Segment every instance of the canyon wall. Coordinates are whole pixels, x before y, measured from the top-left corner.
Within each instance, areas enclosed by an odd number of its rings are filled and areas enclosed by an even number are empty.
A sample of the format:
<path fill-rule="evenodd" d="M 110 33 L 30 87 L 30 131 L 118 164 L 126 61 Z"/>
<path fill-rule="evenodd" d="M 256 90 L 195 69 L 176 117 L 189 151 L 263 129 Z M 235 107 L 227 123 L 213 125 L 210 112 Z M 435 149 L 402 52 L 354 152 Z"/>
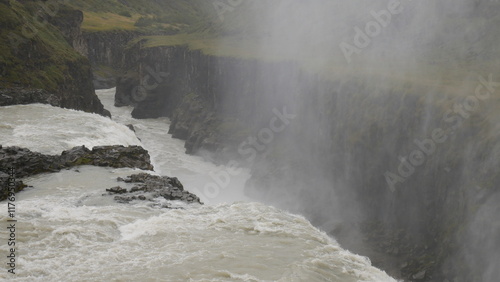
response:
<path fill-rule="evenodd" d="M 78 38 L 74 45 L 75 49 L 80 53 L 88 58 L 91 64 L 93 72 L 93 84 L 96 89 L 108 89 L 116 86 L 116 79 L 122 74 L 122 70 L 128 67 L 124 54 L 125 49 L 128 43 L 139 35 L 138 32 L 121 30 L 112 31 L 92 32 L 83 32 Z"/>
<path fill-rule="evenodd" d="M 132 66 L 119 81 L 115 101 L 117 105 L 134 105 L 133 115 L 138 118 L 171 117 L 170 134 L 186 141 L 187 154 L 214 152 L 216 161 L 238 160 L 242 166 L 251 167 L 252 176 L 247 185 L 247 193 L 266 202 L 305 215 L 351 250 L 369 256 L 374 264 L 399 277 L 427 281 L 442 281 L 446 279 L 461 281 L 485 279 L 492 262 L 480 265 L 470 262 L 478 259 L 486 261 L 491 253 L 486 254 L 467 242 L 476 240 L 472 226 L 485 224 L 484 216 L 498 193 L 499 175 L 496 171 L 500 154 L 497 125 L 500 118 L 494 109 L 498 99 L 492 86 L 486 91 L 489 73 L 461 88 L 458 96 L 456 89 L 436 88 L 413 83 L 399 84 L 371 84 L 356 77 L 327 79 L 303 71 L 295 63 L 263 61 L 207 55 L 184 46 L 144 48 L 139 43 L 126 50 L 125 59 Z M 269 134 L 270 121 L 286 126 Z M 485 237 L 494 238 L 500 230 L 490 227 Z M 483 85 L 480 96 L 475 97 L 476 85 Z M 478 210 L 485 213 L 478 219 Z"/>
<path fill-rule="evenodd" d="M 71 45 L 78 36 L 83 17 L 82 13 L 62 6 L 49 6 L 43 1 L 34 1 L 0 3 L 2 18 L 0 22 L 2 53 L 0 60 L 0 85 L 5 93 L 10 94 L 2 96 L 2 104 L 16 103 L 20 100 L 24 103 L 43 102 L 31 97 L 31 93 L 43 91 L 56 97 L 58 104 L 62 107 L 109 115 L 95 94 L 92 82 L 92 74 L 89 61 L 74 50 Z M 43 17 L 38 16 L 43 13 Z"/>
<path fill-rule="evenodd" d="M 262 123 L 263 117 L 272 115 L 274 107 L 282 108 L 287 102 L 288 93 L 282 93 L 284 89 L 276 86 L 285 84 L 284 78 L 301 73 L 295 64 L 288 62 L 265 62 L 226 57 L 207 56 L 200 51 L 193 51 L 185 46 L 143 48 L 138 44 L 126 52 L 126 62 L 138 62 L 119 80 L 115 101 L 116 106 L 134 105 L 132 116 L 136 118 L 154 118 L 162 116 L 170 117 L 172 121 L 170 132 L 175 137 L 187 140 L 186 145 L 188 153 L 195 153 L 201 150 L 218 151 L 231 147 L 234 154 L 237 144 L 248 135 L 248 131 Z M 290 82 L 288 90 L 293 91 L 295 85 Z M 281 73 L 282 79 L 275 77 L 276 73 Z M 252 83 L 257 80 L 261 83 Z"/>

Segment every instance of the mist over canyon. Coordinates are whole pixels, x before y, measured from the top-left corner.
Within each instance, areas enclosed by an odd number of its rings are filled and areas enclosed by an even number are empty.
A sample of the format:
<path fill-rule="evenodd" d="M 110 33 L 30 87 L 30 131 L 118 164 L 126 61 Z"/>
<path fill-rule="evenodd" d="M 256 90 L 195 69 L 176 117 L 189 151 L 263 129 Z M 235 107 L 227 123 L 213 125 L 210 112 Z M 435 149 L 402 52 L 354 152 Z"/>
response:
<path fill-rule="evenodd" d="M 162 130 L 183 141 L 186 153 L 221 166 L 210 171 L 208 180 L 191 191 L 209 203 L 227 191 L 248 171 L 249 178 L 241 189 L 250 199 L 303 216 L 349 251 L 369 258 L 372 264 L 398 279 L 409 281 L 495 281 L 500 275 L 497 266 L 500 262 L 499 188 L 500 132 L 499 11 L 500 5 L 495 1 L 441 1 L 434 3 L 407 0 L 347 1 L 328 0 L 230 1 L 173 1 L 166 3 L 143 1 L 105 1 L 93 8 L 90 2 L 63 1 L 45 26 L 42 35 L 27 39 L 14 50 L 8 40 L 1 42 L 7 51 L 1 61 L 3 104 L 56 101 L 54 105 L 107 115 L 93 89 L 116 87 L 114 106 L 132 108 L 131 117 L 145 120 L 167 118 L 171 121 Z M 43 1 L 0 1 L 1 8 L 12 15 L 1 22 L 2 34 L 9 35 L 20 14 L 31 15 L 43 7 Z M 64 51 L 64 58 L 47 57 L 51 48 Z M 17 73 L 23 71 L 36 74 L 34 83 Z M 46 91 L 35 95 L 33 89 Z"/>

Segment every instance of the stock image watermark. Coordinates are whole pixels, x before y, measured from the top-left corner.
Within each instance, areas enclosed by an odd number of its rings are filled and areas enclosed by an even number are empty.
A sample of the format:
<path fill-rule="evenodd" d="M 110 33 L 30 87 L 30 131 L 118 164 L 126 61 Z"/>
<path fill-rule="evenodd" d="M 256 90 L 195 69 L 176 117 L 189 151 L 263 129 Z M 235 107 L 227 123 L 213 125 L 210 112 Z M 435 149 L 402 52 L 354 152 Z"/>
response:
<path fill-rule="evenodd" d="M 16 204 L 15 206 L 16 196 L 15 191 L 16 185 L 15 168 L 8 168 L 8 177 L 4 184 L 7 192 L 7 210 L 8 218 L 7 222 L 8 226 L 6 228 L 8 231 L 7 246 L 8 252 L 7 259 L 6 263 L 8 267 L 8 273 L 12 274 L 16 274 L 16 224 L 17 223 L 16 216 Z"/>
<path fill-rule="evenodd" d="M 59 12 L 61 3 L 67 2 L 69 0 L 49 0 L 47 1 L 39 2 L 40 9 L 33 15 L 32 22 L 24 17 L 24 23 L 21 28 L 21 35 L 14 32 L 9 32 L 8 36 L 11 46 L 15 49 L 17 49 L 19 45 L 25 43 L 29 40 L 33 38 L 39 33 L 41 28 L 43 28 L 47 25 L 50 18 L 54 18 Z"/>
<path fill-rule="evenodd" d="M 451 135 L 455 134 L 457 130 L 463 126 L 465 120 L 469 119 L 474 112 L 478 110 L 481 102 L 485 102 L 496 92 L 495 87 L 500 87 L 500 83 L 494 82 L 492 73 L 487 79 L 481 76 L 478 77 L 479 82 L 476 87 L 474 94 L 466 97 L 463 101 L 454 103 L 453 107 L 444 113 L 442 121 L 450 125 L 448 129 L 438 128 L 433 129 L 429 137 L 423 140 L 415 139 L 413 143 L 416 148 L 406 156 L 399 156 L 399 164 L 395 173 L 391 171 L 385 171 L 384 176 L 389 189 L 394 193 L 397 184 L 403 183 L 415 173 L 416 168 L 424 164 L 436 151 L 438 145 L 446 142 Z"/>
<path fill-rule="evenodd" d="M 233 12 L 236 8 L 242 4 L 244 0 L 217 0 L 213 2 L 213 5 L 216 11 L 217 15 L 217 17 L 221 20 L 219 21 L 224 21 L 224 15 L 228 12 Z"/>
<path fill-rule="evenodd" d="M 387 28 L 392 22 L 394 17 L 400 14 L 404 9 L 403 5 L 400 0 L 390 0 L 388 3 L 386 8 L 379 11 L 371 11 L 370 14 L 373 19 L 365 24 L 363 29 L 357 26 L 354 27 L 354 35 L 351 43 L 346 42 L 344 41 L 339 44 L 339 46 L 348 64 L 352 62 L 352 56 L 355 54 L 360 54 L 362 50 L 370 46 L 373 39 L 381 34 L 384 28 Z M 413 0 L 408 0 L 406 1 L 410 2 Z"/>
<path fill-rule="evenodd" d="M 286 106 L 284 106 L 281 111 L 275 107 L 272 111 L 274 115 L 269 121 L 268 126 L 260 129 L 255 135 L 249 136 L 238 145 L 238 153 L 243 161 L 249 164 L 255 160 L 259 153 L 263 153 L 270 147 L 268 147 L 275 139 L 276 134 L 283 132 L 291 123 L 296 117 L 296 115 L 289 113 Z M 212 171 L 209 174 L 212 180 L 203 187 L 201 194 L 205 196 L 209 199 L 213 199 L 218 196 L 221 191 L 229 186 L 231 181 L 231 177 L 239 175 L 242 171 L 241 167 L 242 163 L 233 160 L 228 162 L 225 168 L 216 172 Z"/>
<path fill-rule="evenodd" d="M 134 102 L 141 102 L 145 100 L 148 95 L 148 91 L 152 91 L 160 86 L 165 80 L 165 79 L 169 77 L 169 73 L 164 72 L 160 71 L 160 66 L 156 64 L 155 69 L 147 64 L 144 68 L 146 74 L 140 77 L 140 84 L 132 89 L 131 96 Z"/>

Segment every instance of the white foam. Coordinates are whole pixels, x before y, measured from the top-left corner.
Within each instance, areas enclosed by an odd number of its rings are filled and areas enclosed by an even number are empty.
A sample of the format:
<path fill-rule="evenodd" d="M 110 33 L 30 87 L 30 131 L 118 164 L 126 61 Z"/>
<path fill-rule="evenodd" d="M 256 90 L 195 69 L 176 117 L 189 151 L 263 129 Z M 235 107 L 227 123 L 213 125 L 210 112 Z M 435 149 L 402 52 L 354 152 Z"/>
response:
<path fill-rule="evenodd" d="M 96 146 L 107 145 L 141 145 L 141 143 L 132 131 L 125 126 L 115 122 L 108 118 L 95 114 L 38 104 L 32 104 L 30 105 L 19 105 L 3 107 L 0 108 L 0 143 L 4 146 L 18 146 L 27 148 L 31 150 L 47 154 L 59 154 L 64 150 L 77 146 L 84 145 L 89 148 Z"/>
<path fill-rule="evenodd" d="M 0 272 L 0 278 L 14 281 L 269 281 L 395 281 L 382 271 L 371 266 L 368 259 L 343 250 L 335 241 L 313 226 L 303 217 L 258 203 L 242 202 L 200 206 L 196 205 L 183 205 L 184 209 L 171 210 L 154 208 L 147 201 L 128 204 L 116 203 L 110 195 L 103 196 L 106 188 L 127 184 L 115 180 L 139 171 L 131 169 L 118 169 L 83 166 L 53 174 L 42 174 L 23 180 L 35 188 L 18 193 L 16 203 L 18 252 L 17 273 L 14 277 L 5 271 Z M 119 141 L 127 143 L 136 137 L 127 128 L 108 119 L 93 115 L 41 105 L 7 107 L 0 110 L 0 135 L 3 145 L 9 134 L 19 137 L 10 139 L 13 144 L 54 152 L 72 146 L 74 142 L 87 142 L 88 146 Z M 203 186 L 220 167 L 204 162 L 200 158 L 184 155 L 181 143 L 158 131 L 166 127 L 165 120 L 132 120 L 137 127 L 139 136 L 148 138 L 145 148 L 150 150 L 164 171 L 173 171 L 172 176 L 178 176 L 187 190 L 193 191 L 193 187 L 202 190 Z M 246 176 L 242 173 L 221 190 L 219 202 L 225 201 L 223 195 Z M 7 229 L 0 228 L 0 238 L 7 238 Z M 127 116 L 114 116 L 121 122 L 129 121 Z M 6 223 L 6 214 L 0 212 L 0 222 Z M 0 210 L 7 210 L 7 202 L 1 202 Z M 112 92 L 102 91 L 110 101 Z M 113 109 L 126 114 L 131 109 Z M 233 195 L 232 200 L 239 198 Z"/>

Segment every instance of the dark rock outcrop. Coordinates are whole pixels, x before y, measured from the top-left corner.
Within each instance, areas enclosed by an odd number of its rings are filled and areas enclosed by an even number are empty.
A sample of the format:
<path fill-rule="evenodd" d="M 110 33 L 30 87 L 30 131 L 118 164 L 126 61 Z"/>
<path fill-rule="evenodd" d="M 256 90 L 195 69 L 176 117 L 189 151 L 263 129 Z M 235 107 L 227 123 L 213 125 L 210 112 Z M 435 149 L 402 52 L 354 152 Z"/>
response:
<path fill-rule="evenodd" d="M 150 162 L 150 156 L 146 150 L 139 146 L 131 146 L 127 147 L 121 146 L 97 146 L 90 150 L 83 146 L 79 147 L 75 147 L 67 151 L 64 151 L 59 158 L 62 164 L 68 167 L 78 165 L 90 165 L 112 167 L 118 168 L 123 167 L 137 168 L 145 170 L 153 170 L 153 167 Z"/>
<path fill-rule="evenodd" d="M 129 66 L 130 63 L 125 60 L 124 52 L 127 45 L 130 41 L 140 35 L 138 32 L 132 31 L 117 30 L 115 31 L 93 32 L 83 32 L 80 40 L 81 44 L 74 46 L 76 50 L 89 59 L 89 60 L 93 66 L 98 66 L 102 65 L 107 66 L 116 70 Z"/>
<path fill-rule="evenodd" d="M 197 96 L 191 95 L 187 95 L 174 112 L 172 117 L 169 132 L 175 138 L 186 140 L 185 144 L 186 154 L 194 154 L 202 148 L 212 152 L 216 152 L 230 143 L 231 139 L 227 138 L 223 139 L 217 130 L 220 124 L 222 124 L 221 119 L 213 109 Z"/>
<path fill-rule="evenodd" d="M 49 104 L 53 106 L 60 107 L 61 105 L 61 100 L 58 96 L 41 89 L 30 89 L 19 87 L 15 87 L 13 88 L 6 88 L 0 89 L 0 106 L 16 105 L 25 104 L 40 103 L 45 104 Z"/>
<path fill-rule="evenodd" d="M 58 28 L 68 43 L 79 52 L 80 47 L 83 43 L 82 42 L 82 32 L 80 27 L 83 22 L 84 16 L 83 12 L 79 10 L 76 10 L 62 6 L 63 7 L 59 7 L 58 11 L 53 17 L 49 17 L 49 22 Z"/>
<path fill-rule="evenodd" d="M 119 107 L 126 106 L 135 104 L 142 99 L 141 93 L 138 88 L 139 82 L 139 75 L 137 72 L 129 71 L 119 78 L 118 77 L 117 82 L 114 106 Z"/>
<path fill-rule="evenodd" d="M 66 168 L 82 165 L 93 165 L 97 166 L 121 168 L 122 167 L 137 168 L 145 170 L 153 170 L 148 152 L 141 147 L 137 146 L 131 146 L 127 147 L 121 146 L 98 146 L 90 150 L 84 146 L 80 146 L 63 152 L 60 156 L 52 155 L 46 155 L 28 150 L 28 149 L 17 147 L 0 147 L 0 166 L 2 175 L 7 173 L 6 169 L 13 168 L 16 179 L 47 172 L 56 172 Z M 4 186 L 2 186 L 0 195 L 5 195 Z M 0 198 L 1 201 L 6 198 Z"/>
<path fill-rule="evenodd" d="M 117 202 L 124 203 L 128 203 L 134 200 L 147 200 L 152 201 L 158 198 L 162 198 L 173 201 L 176 200 L 191 203 L 197 203 L 202 204 L 198 196 L 187 191 L 185 191 L 183 186 L 177 178 L 173 177 L 151 175 L 147 173 L 138 173 L 140 174 L 129 175 L 126 179 L 118 178 L 119 181 L 123 181 L 127 183 L 132 183 L 136 185 L 128 191 L 118 186 L 105 190 L 111 194 L 120 194 L 114 197 Z M 160 207 L 170 208 L 170 206 L 164 204 Z"/>

